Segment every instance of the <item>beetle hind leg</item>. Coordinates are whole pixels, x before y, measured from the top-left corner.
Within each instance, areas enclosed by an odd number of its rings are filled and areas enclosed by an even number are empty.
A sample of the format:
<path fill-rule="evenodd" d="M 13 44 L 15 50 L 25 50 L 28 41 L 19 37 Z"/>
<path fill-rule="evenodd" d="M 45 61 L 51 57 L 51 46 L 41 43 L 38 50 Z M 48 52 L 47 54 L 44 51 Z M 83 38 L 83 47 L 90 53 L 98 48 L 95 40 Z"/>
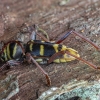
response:
<path fill-rule="evenodd" d="M 2 67 L 1 65 L 0 71 L 7 70 L 5 69 L 10 69 L 10 66 L 14 66 L 19 65 L 22 63 L 19 61 L 14 60 L 10 60 L 6 62 L 6 65 L 5 63 Z"/>

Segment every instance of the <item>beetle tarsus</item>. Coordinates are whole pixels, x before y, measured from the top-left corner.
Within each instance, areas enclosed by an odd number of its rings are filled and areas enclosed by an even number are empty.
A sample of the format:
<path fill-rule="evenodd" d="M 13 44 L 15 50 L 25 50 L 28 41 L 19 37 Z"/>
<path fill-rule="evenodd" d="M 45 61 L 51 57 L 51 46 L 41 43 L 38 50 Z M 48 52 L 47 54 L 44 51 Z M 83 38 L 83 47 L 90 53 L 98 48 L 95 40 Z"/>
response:
<path fill-rule="evenodd" d="M 51 85 L 51 81 L 49 76 L 47 75 L 49 74 L 45 74 L 47 82 L 47 85 L 50 86 Z"/>

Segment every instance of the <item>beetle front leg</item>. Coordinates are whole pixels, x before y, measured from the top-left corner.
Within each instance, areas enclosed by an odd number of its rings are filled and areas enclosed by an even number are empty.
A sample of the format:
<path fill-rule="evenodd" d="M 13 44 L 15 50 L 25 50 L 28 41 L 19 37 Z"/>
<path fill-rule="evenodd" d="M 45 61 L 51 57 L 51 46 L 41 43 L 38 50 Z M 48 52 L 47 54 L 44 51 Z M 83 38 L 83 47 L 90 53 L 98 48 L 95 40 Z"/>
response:
<path fill-rule="evenodd" d="M 100 47 L 98 46 L 90 40 L 87 38 L 78 33 L 79 32 L 72 31 L 72 33 L 73 33 L 81 38 L 92 45 L 93 46 L 98 50 L 100 50 Z"/>
<path fill-rule="evenodd" d="M 98 67 L 95 65 L 83 59 L 78 56 L 74 55 L 76 54 L 71 54 L 70 51 L 66 50 L 67 51 L 60 51 L 51 56 L 48 62 L 49 63 L 53 62 L 55 59 L 59 58 L 65 54 L 69 55 L 77 59 L 78 60 L 82 61 L 83 62 L 89 66 L 95 69 L 100 69 L 100 67 Z M 65 59 L 66 59 L 66 58 L 65 57 Z"/>
<path fill-rule="evenodd" d="M 35 60 L 31 55 L 30 53 L 26 53 L 26 58 L 30 64 L 31 60 L 42 72 L 45 76 L 47 81 L 47 85 L 50 86 L 51 85 L 51 81 L 48 75 L 42 68 Z"/>
<path fill-rule="evenodd" d="M 68 51 L 66 50 L 65 54 L 66 52 L 67 54 L 72 56 L 76 58 L 76 59 L 81 61 L 88 65 L 89 66 L 95 69 L 100 69 L 100 67 L 98 67 L 95 65 L 83 59 L 72 54 Z"/>
<path fill-rule="evenodd" d="M 55 43 L 59 44 L 67 38 L 72 32 L 73 31 L 70 31 L 68 32 L 61 38 L 55 42 Z"/>
<path fill-rule="evenodd" d="M 59 44 L 65 40 L 70 34 L 74 34 L 78 36 L 84 40 L 85 41 L 89 43 L 93 46 L 98 50 L 100 50 L 100 47 L 98 46 L 90 40 L 87 38 L 83 36 L 77 32 L 76 32 L 72 30 L 72 31 L 67 32 L 64 36 L 55 42 L 55 43 Z"/>

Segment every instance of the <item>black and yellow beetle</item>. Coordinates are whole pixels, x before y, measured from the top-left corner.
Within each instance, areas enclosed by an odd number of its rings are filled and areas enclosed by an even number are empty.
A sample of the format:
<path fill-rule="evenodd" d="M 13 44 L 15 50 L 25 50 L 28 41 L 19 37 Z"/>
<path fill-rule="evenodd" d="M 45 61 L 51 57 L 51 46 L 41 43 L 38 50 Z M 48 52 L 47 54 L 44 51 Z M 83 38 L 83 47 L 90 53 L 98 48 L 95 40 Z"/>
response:
<path fill-rule="evenodd" d="M 50 42 L 48 39 L 43 36 L 42 36 L 35 31 L 37 30 L 34 30 L 33 26 L 27 26 L 27 29 L 30 34 L 30 42 L 29 40 L 26 44 L 22 45 L 24 44 L 20 41 L 10 41 L 5 44 L 2 48 L 2 49 L 0 53 L 0 61 L 5 62 L 3 61 L 7 62 L 7 63 L 3 65 L 0 69 L 1 70 L 3 70 L 8 65 L 17 65 L 21 63 L 25 60 L 27 60 L 30 64 L 31 60 L 43 73 L 45 75 L 47 80 L 47 84 L 50 85 L 51 85 L 51 82 L 49 77 L 47 73 L 43 70 L 39 64 L 48 64 L 52 62 L 58 63 L 62 62 L 66 62 L 71 61 L 77 59 L 82 61 L 91 67 L 96 69 L 100 69 L 98 67 L 87 61 L 81 58 L 80 57 L 80 56 L 77 51 L 71 48 L 66 47 L 68 46 L 62 45 L 60 44 L 63 40 L 67 38 L 70 34 L 75 33 L 73 34 L 77 35 L 94 46 L 96 49 L 100 49 L 100 48 L 88 39 L 87 39 L 78 33 L 74 31 L 70 31 L 65 34 L 65 36 L 64 36 L 60 39 L 54 42 Z M 41 36 L 41 38 L 45 41 L 40 40 L 36 40 L 36 34 L 40 36 Z M 41 31 L 43 32 L 42 29 Z"/>
<path fill-rule="evenodd" d="M 26 52 L 29 52 L 35 59 L 35 60 L 41 64 L 47 64 L 49 60 L 50 57 L 54 54 L 59 52 L 60 51 L 64 51 L 68 50 L 71 54 L 76 55 L 78 58 L 79 56 L 79 55 L 77 51 L 71 48 L 68 48 L 64 45 L 57 44 L 43 41 L 39 40 L 31 40 L 27 43 L 26 48 Z M 61 62 L 65 62 L 75 60 L 75 57 L 69 56 L 71 55 L 67 55 L 66 53 L 64 54 L 59 58 L 58 56 L 58 58 L 53 60 L 52 62 L 59 63 Z"/>

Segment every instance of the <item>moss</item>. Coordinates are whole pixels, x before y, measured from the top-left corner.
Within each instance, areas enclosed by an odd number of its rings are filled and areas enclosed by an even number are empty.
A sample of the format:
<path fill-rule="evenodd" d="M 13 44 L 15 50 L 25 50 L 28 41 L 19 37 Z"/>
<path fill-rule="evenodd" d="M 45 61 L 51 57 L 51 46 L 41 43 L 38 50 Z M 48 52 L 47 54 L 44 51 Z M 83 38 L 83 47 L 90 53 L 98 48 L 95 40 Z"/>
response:
<path fill-rule="evenodd" d="M 46 94 L 43 98 L 41 94 L 41 97 L 37 100 L 68 100 L 69 98 L 76 97 L 77 96 L 81 98 L 81 100 L 99 100 L 100 89 L 100 85 L 99 82 L 94 82 L 90 83 L 86 81 L 75 81 L 71 82 L 69 83 L 70 84 L 64 85 L 60 88 L 52 92 L 52 93 L 48 95 Z"/>

